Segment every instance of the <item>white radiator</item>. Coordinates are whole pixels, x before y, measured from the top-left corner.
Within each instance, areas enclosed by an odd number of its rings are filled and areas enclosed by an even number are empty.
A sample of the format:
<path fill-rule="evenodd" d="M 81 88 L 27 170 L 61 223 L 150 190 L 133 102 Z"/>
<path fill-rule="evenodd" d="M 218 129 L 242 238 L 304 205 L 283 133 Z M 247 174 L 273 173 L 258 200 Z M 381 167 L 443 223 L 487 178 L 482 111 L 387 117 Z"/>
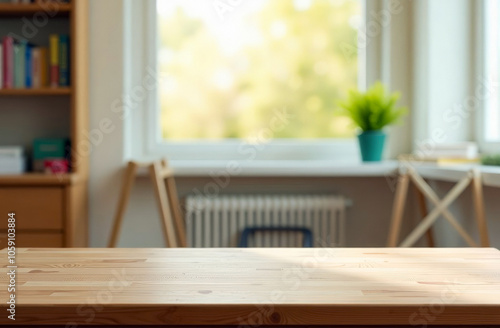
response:
<path fill-rule="evenodd" d="M 186 223 L 188 247 L 237 247 L 242 230 L 247 227 L 263 226 L 284 227 L 305 227 L 312 230 L 314 247 L 332 247 L 344 245 L 345 236 L 346 201 L 342 196 L 330 195 L 288 195 L 284 196 L 274 195 L 237 195 L 233 196 L 206 197 L 202 196 L 188 196 L 186 200 Z M 249 247 L 302 247 L 302 235 L 294 232 L 257 232 L 249 241 Z"/>

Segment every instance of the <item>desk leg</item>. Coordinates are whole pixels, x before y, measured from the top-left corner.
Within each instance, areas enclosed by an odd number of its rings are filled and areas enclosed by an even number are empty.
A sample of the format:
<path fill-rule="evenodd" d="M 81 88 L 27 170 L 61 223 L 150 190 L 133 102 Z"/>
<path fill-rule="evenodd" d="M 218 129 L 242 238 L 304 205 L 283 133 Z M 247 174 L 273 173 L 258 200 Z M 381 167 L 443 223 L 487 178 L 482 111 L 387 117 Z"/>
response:
<path fill-rule="evenodd" d="M 187 247 L 186 229 L 185 227 L 184 220 L 181 209 L 174 177 L 167 177 L 165 180 L 166 187 L 168 196 L 168 200 L 171 208 L 174 221 L 176 229 L 177 241 L 179 247 Z"/>
<path fill-rule="evenodd" d="M 165 241 L 167 247 L 178 247 L 177 242 L 174 225 L 172 217 L 172 213 L 168 199 L 166 188 L 165 181 L 161 172 L 162 170 L 162 166 L 160 162 L 155 162 L 150 165 L 150 174 L 153 184 L 158 205 L 164 232 Z"/>
<path fill-rule="evenodd" d="M 130 196 L 131 191 L 134 183 L 137 169 L 138 165 L 134 161 L 129 162 L 125 173 L 124 182 L 120 196 L 113 225 L 111 236 L 108 246 L 109 248 L 116 247 L 120 230 L 125 212 Z"/>
<path fill-rule="evenodd" d="M 473 189 L 473 198 L 475 211 L 475 215 L 477 222 L 480 235 L 480 243 L 482 247 L 490 247 L 486 217 L 485 215 L 483 189 L 482 180 L 480 172 L 476 168 L 473 172 L 473 179 L 472 183 Z"/>
<path fill-rule="evenodd" d="M 397 247 L 403 214 L 405 206 L 407 195 L 409 183 L 409 175 L 406 173 L 399 175 L 398 180 L 395 196 L 393 207 L 391 223 L 390 231 L 387 246 L 390 247 Z"/>
<path fill-rule="evenodd" d="M 416 194 L 420 209 L 420 212 L 422 220 L 429 214 L 428 209 L 427 202 L 425 197 L 423 193 L 418 188 L 414 187 L 414 190 Z M 435 243 L 433 233 L 432 227 L 427 230 L 426 234 L 429 248 L 430 247 L 435 247 Z"/>

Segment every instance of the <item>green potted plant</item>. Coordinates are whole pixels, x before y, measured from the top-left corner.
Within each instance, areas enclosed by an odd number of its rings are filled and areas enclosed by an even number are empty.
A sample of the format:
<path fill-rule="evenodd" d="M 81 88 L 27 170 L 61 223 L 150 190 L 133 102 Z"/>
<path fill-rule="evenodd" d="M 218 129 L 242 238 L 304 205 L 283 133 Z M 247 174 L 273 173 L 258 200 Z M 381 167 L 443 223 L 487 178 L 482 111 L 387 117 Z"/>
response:
<path fill-rule="evenodd" d="M 387 95 L 384 85 L 378 81 L 367 92 L 361 92 L 357 90 L 350 91 L 346 100 L 339 104 L 343 109 L 345 114 L 359 127 L 361 131 L 358 135 L 359 144 L 361 152 L 362 160 L 366 162 L 381 161 L 383 150 L 386 137 L 386 133 L 383 131 L 384 127 L 398 122 L 401 117 L 407 113 L 407 108 L 403 107 L 397 107 L 396 104 L 400 96 L 397 92 Z"/>

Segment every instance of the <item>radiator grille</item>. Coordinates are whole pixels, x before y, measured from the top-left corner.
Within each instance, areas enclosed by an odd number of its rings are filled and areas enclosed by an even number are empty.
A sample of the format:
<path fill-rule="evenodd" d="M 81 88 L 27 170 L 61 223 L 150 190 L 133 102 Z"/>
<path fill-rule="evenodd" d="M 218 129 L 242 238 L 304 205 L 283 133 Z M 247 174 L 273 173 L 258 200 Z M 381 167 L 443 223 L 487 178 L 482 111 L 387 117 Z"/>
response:
<path fill-rule="evenodd" d="M 188 247 L 236 247 L 241 233 L 245 227 L 268 226 L 306 227 L 313 231 L 314 247 L 332 247 L 344 245 L 346 206 L 344 197 L 333 195 L 288 195 L 284 196 L 236 195 L 230 196 L 207 197 L 201 196 L 188 196 L 186 200 L 186 222 Z M 300 247 L 302 243 L 302 235 L 291 232 L 259 232 L 250 241 L 249 247 Z"/>

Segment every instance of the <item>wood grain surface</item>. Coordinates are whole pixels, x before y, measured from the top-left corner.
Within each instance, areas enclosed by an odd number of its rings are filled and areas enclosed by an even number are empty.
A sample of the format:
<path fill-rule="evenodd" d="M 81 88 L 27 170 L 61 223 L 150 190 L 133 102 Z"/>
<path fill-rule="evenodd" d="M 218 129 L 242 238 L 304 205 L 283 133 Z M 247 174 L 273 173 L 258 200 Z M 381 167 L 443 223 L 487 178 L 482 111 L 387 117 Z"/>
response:
<path fill-rule="evenodd" d="M 17 308 L 15 324 L 73 325 L 78 324 L 109 325 L 312 325 L 500 325 L 500 252 L 492 248 L 396 248 L 236 249 L 31 249 L 18 249 L 17 260 Z M 0 289 L 0 324 L 14 324 L 6 317 L 7 285 L 7 252 L 3 249 L 0 253 Z"/>

